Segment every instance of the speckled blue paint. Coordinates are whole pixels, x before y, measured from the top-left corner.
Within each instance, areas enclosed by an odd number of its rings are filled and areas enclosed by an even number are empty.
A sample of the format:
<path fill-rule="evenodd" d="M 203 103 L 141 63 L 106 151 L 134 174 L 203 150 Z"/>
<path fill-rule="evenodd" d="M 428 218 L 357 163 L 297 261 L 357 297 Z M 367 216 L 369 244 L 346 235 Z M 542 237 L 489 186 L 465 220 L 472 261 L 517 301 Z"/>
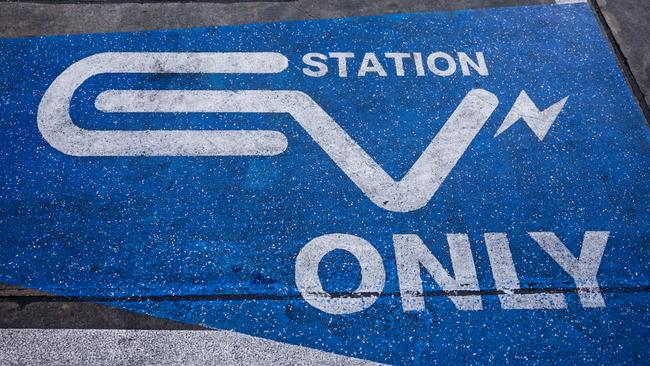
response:
<path fill-rule="evenodd" d="M 190 323 L 196 323 L 383 362 L 403 364 L 567 363 L 638 364 L 650 359 L 650 133 L 587 4 L 577 4 L 269 24 L 187 30 L 0 40 L 0 281 L 59 294 L 101 297 L 196 295 L 194 300 L 115 301 L 111 305 Z M 499 96 L 500 105 L 428 206 L 410 213 L 392 213 L 373 205 L 288 115 L 210 114 L 105 114 L 93 109 L 94 97 L 106 89 L 286 89 L 307 91 L 392 177 L 402 177 L 466 93 L 479 86 Z M 76 60 L 103 51 L 276 51 L 290 57 L 290 69 L 278 75 L 99 75 L 85 82 L 71 103 L 72 119 L 85 128 L 108 129 L 194 128 L 277 129 L 288 136 L 289 150 L 276 157 L 232 158 L 157 157 L 153 158 L 77 158 L 60 154 L 43 140 L 36 127 L 36 110 L 41 97 L 53 79 Z M 507 232 L 523 288 L 573 288 L 573 280 L 525 234 L 529 231 L 553 231 L 577 254 L 585 230 L 607 230 L 611 233 L 599 274 L 607 308 L 583 309 L 574 293 L 567 295 L 567 310 L 502 310 L 495 295 L 483 297 L 485 311 L 459 312 L 445 296 L 426 298 L 426 312 L 404 314 L 400 304 L 391 237 L 397 233 L 417 233 L 447 268 L 451 268 L 444 233 L 469 233 L 482 290 L 494 288 L 482 232 Z M 342 316 L 321 313 L 301 300 L 293 279 L 296 254 L 312 238 L 334 232 L 352 233 L 370 241 L 381 252 L 387 272 L 386 295 L 365 312 Z M 484 51 L 491 76 L 416 77 L 412 71 L 402 78 L 373 76 L 340 78 L 333 72 L 320 79 L 303 76 L 301 58 L 305 52 L 429 52 Z M 496 139 L 492 136 L 522 89 L 542 108 L 568 95 L 569 101 L 544 141 L 540 143 L 526 125 L 520 122 Z M 321 272 L 327 290 L 351 290 L 360 278 L 351 256 L 335 252 L 325 259 Z M 200 295 L 258 295 L 269 299 L 200 300 Z M 425 274 L 425 289 L 436 290 L 436 284 Z"/>

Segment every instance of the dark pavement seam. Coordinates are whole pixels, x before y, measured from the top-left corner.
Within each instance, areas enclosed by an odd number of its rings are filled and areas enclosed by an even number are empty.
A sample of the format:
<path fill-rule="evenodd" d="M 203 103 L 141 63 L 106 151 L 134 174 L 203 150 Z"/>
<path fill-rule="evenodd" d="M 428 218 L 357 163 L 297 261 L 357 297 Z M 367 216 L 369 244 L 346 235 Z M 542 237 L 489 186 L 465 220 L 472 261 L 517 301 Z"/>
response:
<path fill-rule="evenodd" d="M 645 96 L 640 87 L 638 81 L 631 70 L 628 60 L 621 48 L 603 14 L 602 10 L 596 0 L 589 0 L 589 2 L 601 28 L 609 41 L 610 47 L 614 53 L 621 69 L 637 101 L 648 124 L 650 124 L 650 108 L 646 102 Z"/>

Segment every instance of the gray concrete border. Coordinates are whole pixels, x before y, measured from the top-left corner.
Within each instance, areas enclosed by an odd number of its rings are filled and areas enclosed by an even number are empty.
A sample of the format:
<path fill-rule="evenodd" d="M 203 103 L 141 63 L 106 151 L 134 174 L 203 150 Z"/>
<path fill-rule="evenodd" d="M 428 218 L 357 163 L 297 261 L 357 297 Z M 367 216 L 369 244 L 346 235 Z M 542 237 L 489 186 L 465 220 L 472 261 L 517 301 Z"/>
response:
<path fill-rule="evenodd" d="M 156 0 L 152 1 L 102 1 L 94 0 L 63 2 L 45 0 L 45 2 L 29 2 L 25 1 L 0 3 L 0 24 L 4 24 L 0 32 L 0 37 L 22 37 L 40 35 L 53 35 L 183 28 L 297 20 L 332 18 L 448 10 L 554 3 L 554 0 L 439 0 L 433 1 L 411 0 L 348 0 L 302 0 L 258 1 L 197 1 L 169 2 Z"/>

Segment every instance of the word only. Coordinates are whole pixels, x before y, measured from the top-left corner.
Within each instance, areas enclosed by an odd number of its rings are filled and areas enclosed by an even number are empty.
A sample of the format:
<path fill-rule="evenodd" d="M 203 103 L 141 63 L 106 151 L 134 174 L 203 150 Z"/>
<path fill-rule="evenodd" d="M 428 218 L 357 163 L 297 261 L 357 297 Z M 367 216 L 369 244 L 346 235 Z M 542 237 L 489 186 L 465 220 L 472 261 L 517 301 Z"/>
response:
<path fill-rule="evenodd" d="M 295 275 L 296 284 L 302 296 L 308 303 L 322 311 L 332 314 L 348 314 L 361 311 L 371 306 L 381 294 L 385 285 L 386 274 L 380 254 L 369 242 L 357 236 L 337 233 L 320 236 L 307 243 L 299 253 L 296 260 Z M 459 310 L 483 310 L 480 289 L 468 234 L 446 234 L 454 274 L 449 273 L 425 245 L 419 236 L 414 234 L 399 234 L 392 236 L 403 311 L 422 311 L 426 308 L 421 272 L 423 267 Z M 580 255 L 576 258 L 553 232 L 529 232 L 530 237 L 573 278 L 582 307 L 604 307 L 605 303 L 596 277 L 609 235 L 607 231 L 585 231 Z M 506 233 L 484 233 L 484 239 L 499 300 L 503 309 L 559 309 L 566 308 L 564 295 L 555 291 L 538 291 L 530 293 L 521 289 Z M 323 289 L 318 272 L 319 265 L 323 257 L 334 250 L 343 250 L 355 256 L 361 270 L 361 280 L 357 289 L 351 293 L 339 294 L 330 294 Z"/>

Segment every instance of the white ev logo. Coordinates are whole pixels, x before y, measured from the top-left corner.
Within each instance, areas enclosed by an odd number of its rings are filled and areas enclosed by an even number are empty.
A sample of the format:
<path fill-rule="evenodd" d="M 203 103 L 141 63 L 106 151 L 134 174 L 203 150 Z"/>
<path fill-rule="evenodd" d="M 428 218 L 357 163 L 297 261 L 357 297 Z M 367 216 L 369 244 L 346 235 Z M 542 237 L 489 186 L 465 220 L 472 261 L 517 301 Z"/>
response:
<path fill-rule="evenodd" d="M 498 105 L 498 98 L 487 90 L 473 89 L 466 95 L 435 137 L 401 180 L 395 180 L 370 156 L 307 94 L 293 90 L 111 90 L 100 93 L 94 105 L 103 112 L 198 112 L 229 113 L 289 113 L 300 125 L 372 202 L 388 211 L 407 212 L 426 206 Z M 73 64 L 57 77 L 45 93 L 40 104 L 37 117 L 39 130 L 48 143 L 63 153 L 76 156 L 270 156 L 282 153 L 287 147 L 287 138 L 282 132 L 265 130 L 205 131 L 181 130 L 102 131 L 79 128 L 72 120 L 69 113 L 69 104 L 76 89 L 86 80 L 94 75 L 107 73 L 278 73 L 288 68 L 288 60 L 283 54 L 266 52 L 224 53 L 120 53 L 97 53 Z M 498 135 L 522 118 L 531 128 L 539 139 L 543 139 L 567 100 L 567 97 L 541 112 L 523 91 L 496 134 Z"/>

